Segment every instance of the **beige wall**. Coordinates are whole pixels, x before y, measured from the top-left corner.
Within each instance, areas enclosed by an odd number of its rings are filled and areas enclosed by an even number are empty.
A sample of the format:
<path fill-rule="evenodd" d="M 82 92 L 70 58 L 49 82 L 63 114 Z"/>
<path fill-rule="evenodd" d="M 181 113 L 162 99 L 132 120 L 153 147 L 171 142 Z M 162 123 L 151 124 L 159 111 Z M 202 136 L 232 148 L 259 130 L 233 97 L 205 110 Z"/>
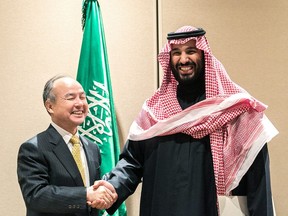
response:
<path fill-rule="evenodd" d="M 67 73 L 75 77 L 76 73 L 82 37 L 81 26 L 81 1 L 62 0 L 36 1 L 21 0 L 19 1 L 3 1 L 0 5 L 0 59 L 1 75 L 0 88 L 2 95 L 1 106 L 2 122 L 1 127 L 2 143 L 0 173 L 1 184 L 0 211 L 2 215 L 25 215 L 25 209 L 17 181 L 16 172 L 16 160 L 18 148 L 22 142 L 48 126 L 49 118 L 42 105 L 41 98 L 42 89 L 46 80 L 57 73 Z M 269 144 L 271 163 L 272 184 L 277 213 L 281 216 L 287 215 L 286 205 L 288 201 L 287 188 L 288 175 L 286 165 L 286 155 L 288 154 L 287 135 L 288 104 L 287 99 L 288 94 L 286 89 L 288 78 L 285 70 L 288 66 L 286 59 L 288 55 L 287 42 L 288 3 L 284 0 L 272 1 L 265 0 L 247 1 L 213 1 L 161 0 L 159 12 L 159 43 L 162 48 L 167 33 L 187 24 L 202 27 L 207 31 L 207 37 L 214 54 L 225 66 L 232 79 L 246 89 L 253 95 L 268 105 L 267 115 L 281 133 Z M 157 48 L 156 25 L 156 0 L 143 1 L 127 0 L 99 0 L 101 7 L 106 35 L 114 97 L 119 124 L 119 128 L 122 144 L 126 137 L 130 125 L 145 99 L 153 93 L 157 86 L 156 53 Z M 139 190 L 127 202 L 130 216 L 138 216 Z"/>

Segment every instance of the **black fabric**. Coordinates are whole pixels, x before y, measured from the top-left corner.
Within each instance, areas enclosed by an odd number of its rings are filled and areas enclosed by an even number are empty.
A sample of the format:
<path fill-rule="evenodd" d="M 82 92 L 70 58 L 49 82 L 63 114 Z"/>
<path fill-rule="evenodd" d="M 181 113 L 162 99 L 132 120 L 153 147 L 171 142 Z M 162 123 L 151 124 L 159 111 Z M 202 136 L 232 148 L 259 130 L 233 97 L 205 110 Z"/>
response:
<path fill-rule="evenodd" d="M 202 36 L 206 34 L 206 31 L 205 30 L 201 28 L 198 28 L 194 30 L 189 32 L 172 32 L 167 34 L 167 39 L 170 40 L 183 38 L 194 37 Z"/>
<path fill-rule="evenodd" d="M 175 216 L 183 216 L 193 212 L 195 216 L 212 215 L 217 215 L 216 198 L 216 192 L 213 174 L 212 158 L 209 141 L 209 136 L 199 140 L 194 139 L 190 136 L 183 134 L 175 134 L 169 136 L 157 137 L 144 141 L 128 141 L 121 155 L 120 162 L 117 167 L 110 175 L 110 181 L 115 187 L 119 196 L 117 203 L 107 212 L 111 213 L 135 190 L 142 177 L 143 177 L 140 211 L 140 216 Z"/>
<path fill-rule="evenodd" d="M 194 84 L 193 88 L 186 88 L 186 85 L 178 85 L 177 88 L 177 98 L 180 105 L 183 110 L 187 108 L 196 103 L 205 99 L 205 84 L 204 75 L 198 78 L 198 82 Z"/>
<path fill-rule="evenodd" d="M 209 135 L 199 140 L 185 134 L 179 133 L 173 135 L 157 137 L 142 141 L 134 141 L 128 140 L 125 145 L 119 161 L 115 169 L 103 178 L 107 180 L 114 186 L 118 194 L 118 200 L 107 212 L 111 215 L 129 195 L 134 193 L 139 183 L 143 180 L 142 187 L 140 210 L 140 216 L 218 216 L 216 189 Z M 261 216 L 273 216 L 269 175 L 269 164 L 267 146 L 259 154 L 255 161 L 237 188 L 233 192 L 234 195 L 247 195 L 250 215 Z M 180 106 L 184 109 L 204 99 L 205 99 L 205 83 L 203 74 L 191 89 L 186 86 L 178 85 L 177 92 L 177 96 Z"/>
<path fill-rule="evenodd" d="M 261 215 L 266 216 L 272 216 L 273 214 L 272 196 L 271 189 L 270 177 L 269 158 L 267 144 L 266 144 L 259 153 L 252 165 L 249 169 L 245 176 L 241 179 L 239 186 L 232 191 L 233 195 L 247 196 L 248 206 L 250 216 L 254 215 L 256 216 Z"/>
<path fill-rule="evenodd" d="M 141 180 L 143 176 L 140 210 L 140 216 L 179 216 L 186 215 L 201 216 L 205 215 L 210 216 L 217 216 L 217 200 L 212 161 L 209 138 L 208 136 L 200 140 L 196 140 L 189 136 L 184 134 L 175 134 L 169 136 L 157 137 L 143 141 L 129 141 L 126 143 L 119 162 L 114 170 L 104 177 L 115 187 L 119 197 L 117 201 L 111 208 L 107 210 L 109 214 L 113 213 L 127 197 L 133 194 Z M 252 165 L 238 187 L 233 191 L 233 195 L 238 195 L 247 196 L 249 213 L 255 216 L 273 216 L 271 194 L 271 190 L 269 176 L 269 166 L 267 145 L 260 152 Z"/>

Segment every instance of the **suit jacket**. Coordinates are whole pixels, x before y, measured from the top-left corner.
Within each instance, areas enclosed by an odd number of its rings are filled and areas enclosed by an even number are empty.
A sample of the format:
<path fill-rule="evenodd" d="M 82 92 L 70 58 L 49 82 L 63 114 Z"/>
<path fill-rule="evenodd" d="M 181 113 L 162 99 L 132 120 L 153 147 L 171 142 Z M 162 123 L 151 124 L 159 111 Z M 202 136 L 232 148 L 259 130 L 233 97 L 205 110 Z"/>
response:
<path fill-rule="evenodd" d="M 98 215 L 98 211 L 87 206 L 86 201 L 86 188 L 84 187 L 80 172 L 67 145 L 61 136 L 51 124 L 47 130 L 40 133 L 29 140 L 23 143 L 20 147 L 18 155 L 18 164 L 17 169 L 18 179 L 27 210 L 27 216 L 74 216 L 94 216 Z M 97 145 L 81 136 L 79 136 L 83 145 L 87 160 L 90 178 L 90 184 L 92 185 L 94 181 L 100 179 L 100 172 L 101 158 L 99 149 Z"/>

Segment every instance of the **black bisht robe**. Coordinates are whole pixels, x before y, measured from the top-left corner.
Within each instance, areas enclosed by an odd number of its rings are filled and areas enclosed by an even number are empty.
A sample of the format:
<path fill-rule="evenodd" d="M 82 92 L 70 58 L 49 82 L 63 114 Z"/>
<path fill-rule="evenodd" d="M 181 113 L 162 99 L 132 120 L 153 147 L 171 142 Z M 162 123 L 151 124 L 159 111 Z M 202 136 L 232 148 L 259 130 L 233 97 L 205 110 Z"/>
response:
<path fill-rule="evenodd" d="M 217 203 L 217 198 L 209 136 L 199 139 L 195 139 L 188 135 L 182 133 L 172 134 L 173 135 L 155 137 L 147 140 L 139 141 L 134 141 L 128 140 L 120 156 L 120 159 L 115 169 L 103 178 L 107 180 L 114 186 L 118 194 L 118 199 L 111 208 L 106 211 L 111 215 L 129 195 L 133 194 L 136 189 L 138 184 L 142 182 L 142 187 L 140 209 L 140 216 L 218 216 Z M 273 211 L 271 197 L 268 151 L 265 145 L 244 177 L 237 188 L 233 190 L 233 195 L 243 195 L 247 196 L 248 204 L 250 215 L 263 216 L 273 216 Z M 201 92 L 191 92 L 180 94 L 178 90 L 178 100 L 183 109 L 205 98 L 203 88 Z"/>

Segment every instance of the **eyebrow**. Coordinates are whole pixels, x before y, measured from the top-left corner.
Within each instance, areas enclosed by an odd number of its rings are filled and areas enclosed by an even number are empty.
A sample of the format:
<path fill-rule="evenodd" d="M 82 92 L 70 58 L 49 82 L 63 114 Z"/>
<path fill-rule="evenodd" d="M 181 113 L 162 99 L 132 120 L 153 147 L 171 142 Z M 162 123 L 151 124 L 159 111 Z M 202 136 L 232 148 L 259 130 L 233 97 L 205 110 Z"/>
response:
<path fill-rule="evenodd" d="M 195 46 L 190 46 L 188 47 L 186 48 L 188 49 L 199 49 Z"/>
<path fill-rule="evenodd" d="M 171 52 L 174 51 L 179 50 L 179 48 L 173 48 L 171 51 Z"/>
<path fill-rule="evenodd" d="M 194 49 L 198 50 L 199 49 L 195 46 L 190 46 L 188 47 L 184 50 L 190 49 Z M 176 51 L 180 49 L 178 48 L 174 48 L 170 51 L 173 52 L 171 51 Z"/>
<path fill-rule="evenodd" d="M 68 93 L 63 96 L 66 97 L 79 95 L 83 95 L 84 94 L 85 96 L 85 92 L 83 90 L 82 92 L 76 93 Z"/>

